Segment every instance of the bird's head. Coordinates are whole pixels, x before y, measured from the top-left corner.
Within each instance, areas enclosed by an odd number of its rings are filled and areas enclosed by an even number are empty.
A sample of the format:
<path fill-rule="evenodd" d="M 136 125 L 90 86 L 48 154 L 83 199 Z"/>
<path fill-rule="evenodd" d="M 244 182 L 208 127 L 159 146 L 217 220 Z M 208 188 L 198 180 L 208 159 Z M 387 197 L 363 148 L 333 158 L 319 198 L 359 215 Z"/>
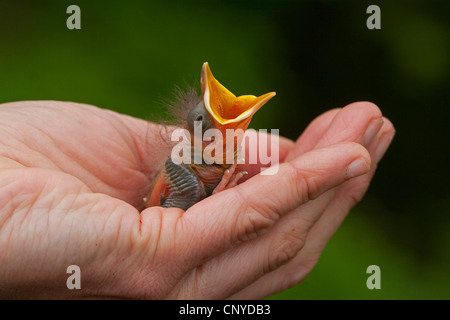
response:
<path fill-rule="evenodd" d="M 194 121 L 201 121 L 202 127 L 202 133 L 209 129 L 217 129 L 221 131 L 223 137 L 225 137 L 227 128 L 235 130 L 239 129 L 246 130 L 254 114 L 269 100 L 276 95 L 275 91 L 257 97 L 252 95 L 244 95 L 237 97 L 217 81 L 214 77 L 209 67 L 208 62 L 205 62 L 202 67 L 201 76 L 201 82 L 202 100 L 188 113 L 188 128 L 192 135 L 194 133 Z"/>

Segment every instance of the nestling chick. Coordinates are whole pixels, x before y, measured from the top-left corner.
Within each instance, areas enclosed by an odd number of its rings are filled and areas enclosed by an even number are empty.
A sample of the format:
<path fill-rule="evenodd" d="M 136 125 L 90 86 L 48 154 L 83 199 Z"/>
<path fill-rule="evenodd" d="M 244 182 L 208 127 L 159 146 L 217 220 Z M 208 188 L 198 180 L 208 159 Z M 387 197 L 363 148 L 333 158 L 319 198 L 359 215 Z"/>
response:
<path fill-rule="evenodd" d="M 274 91 L 258 97 L 251 95 L 245 95 L 237 97 L 220 84 L 213 76 L 207 62 L 202 65 L 201 78 L 201 95 L 198 99 L 198 103 L 193 105 L 187 116 L 185 124 L 190 140 L 190 144 L 187 149 L 183 149 L 183 153 L 187 151 L 188 155 L 183 155 L 184 162 L 174 161 L 173 156 L 165 162 L 164 167 L 155 179 L 146 206 L 176 207 L 186 210 L 193 205 L 212 194 L 236 185 L 243 172 L 234 173 L 236 166 L 235 161 L 243 135 L 256 111 L 275 95 Z M 226 139 L 231 135 L 232 139 Z"/>

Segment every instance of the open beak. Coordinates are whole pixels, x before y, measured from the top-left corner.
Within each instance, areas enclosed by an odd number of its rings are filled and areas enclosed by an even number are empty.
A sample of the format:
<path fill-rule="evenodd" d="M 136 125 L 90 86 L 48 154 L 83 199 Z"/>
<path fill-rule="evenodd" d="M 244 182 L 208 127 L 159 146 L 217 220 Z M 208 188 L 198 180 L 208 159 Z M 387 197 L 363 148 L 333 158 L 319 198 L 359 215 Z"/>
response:
<path fill-rule="evenodd" d="M 202 97 L 205 108 L 212 117 L 216 128 L 221 130 L 228 129 L 239 129 L 246 130 L 253 115 L 269 100 L 277 94 L 274 91 L 257 97 L 252 95 L 245 95 L 237 97 L 222 85 L 214 78 L 207 62 L 202 65 L 201 80 Z"/>

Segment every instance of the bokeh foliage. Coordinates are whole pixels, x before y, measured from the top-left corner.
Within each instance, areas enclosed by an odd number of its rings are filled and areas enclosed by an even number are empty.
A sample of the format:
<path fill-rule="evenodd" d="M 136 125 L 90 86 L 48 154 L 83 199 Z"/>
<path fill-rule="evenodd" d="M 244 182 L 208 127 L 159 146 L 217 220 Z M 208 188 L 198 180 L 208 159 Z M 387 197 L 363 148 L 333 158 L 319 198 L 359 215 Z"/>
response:
<path fill-rule="evenodd" d="M 15 1 L 0 1 L 0 102 L 47 99 L 83 102 L 154 121 L 164 119 L 165 101 L 172 99 L 176 87 L 199 86 L 201 64 L 208 60 L 216 77 L 235 94 L 260 94 L 276 90 L 277 96 L 255 116 L 252 124 L 254 128 L 279 128 L 282 135 L 295 139 L 312 119 L 328 109 L 363 100 L 375 102 L 396 126 L 397 134 L 392 146 L 382 162 L 366 197 L 352 212 L 330 243 L 310 276 L 300 285 L 272 297 L 283 299 L 315 298 L 336 299 L 358 298 L 363 299 L 449 299 L 450 231 L 449 149 L 450 27 L 450 2 L 446 1 L 247 1 L 97 1 L 75 0 Z M 382 290 L 368 290 L 365 286 L 367 265 L 378 264 L 382 272 Z M 66 7 L 75 3 L 81 8 L 82 30 L 68 30 Z M 381 7 L 381 30 L 368 30 L 366 9 L 372 3 Z"/>

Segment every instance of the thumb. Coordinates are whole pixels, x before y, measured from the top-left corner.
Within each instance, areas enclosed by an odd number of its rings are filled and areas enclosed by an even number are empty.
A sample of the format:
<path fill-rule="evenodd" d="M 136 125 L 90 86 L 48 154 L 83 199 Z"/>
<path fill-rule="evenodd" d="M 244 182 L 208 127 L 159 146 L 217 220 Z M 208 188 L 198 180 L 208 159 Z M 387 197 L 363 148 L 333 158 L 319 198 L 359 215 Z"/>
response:
<path fill-rule="evenodd" d="M 273 175 L 259 174 L 232 189 L 226 190 L 210 197 L 196 204 L 183 214 L 177 224 L 179 245 L 175 246 L 180 250 L 177 254 L 179 258 L 184 259 L 185 267 L 197 265 L 225 251 L 239 243 L 257 237 L 270 227 L 282 216 L 310 200 L 354 177 L 367 173 L 370 168 L 370 156 L 367 150 L 358 143 L 347 142 L 312 150 L 287 163 L 282 164 L 276 169 L 267 169 L 273 171 Z"/>

